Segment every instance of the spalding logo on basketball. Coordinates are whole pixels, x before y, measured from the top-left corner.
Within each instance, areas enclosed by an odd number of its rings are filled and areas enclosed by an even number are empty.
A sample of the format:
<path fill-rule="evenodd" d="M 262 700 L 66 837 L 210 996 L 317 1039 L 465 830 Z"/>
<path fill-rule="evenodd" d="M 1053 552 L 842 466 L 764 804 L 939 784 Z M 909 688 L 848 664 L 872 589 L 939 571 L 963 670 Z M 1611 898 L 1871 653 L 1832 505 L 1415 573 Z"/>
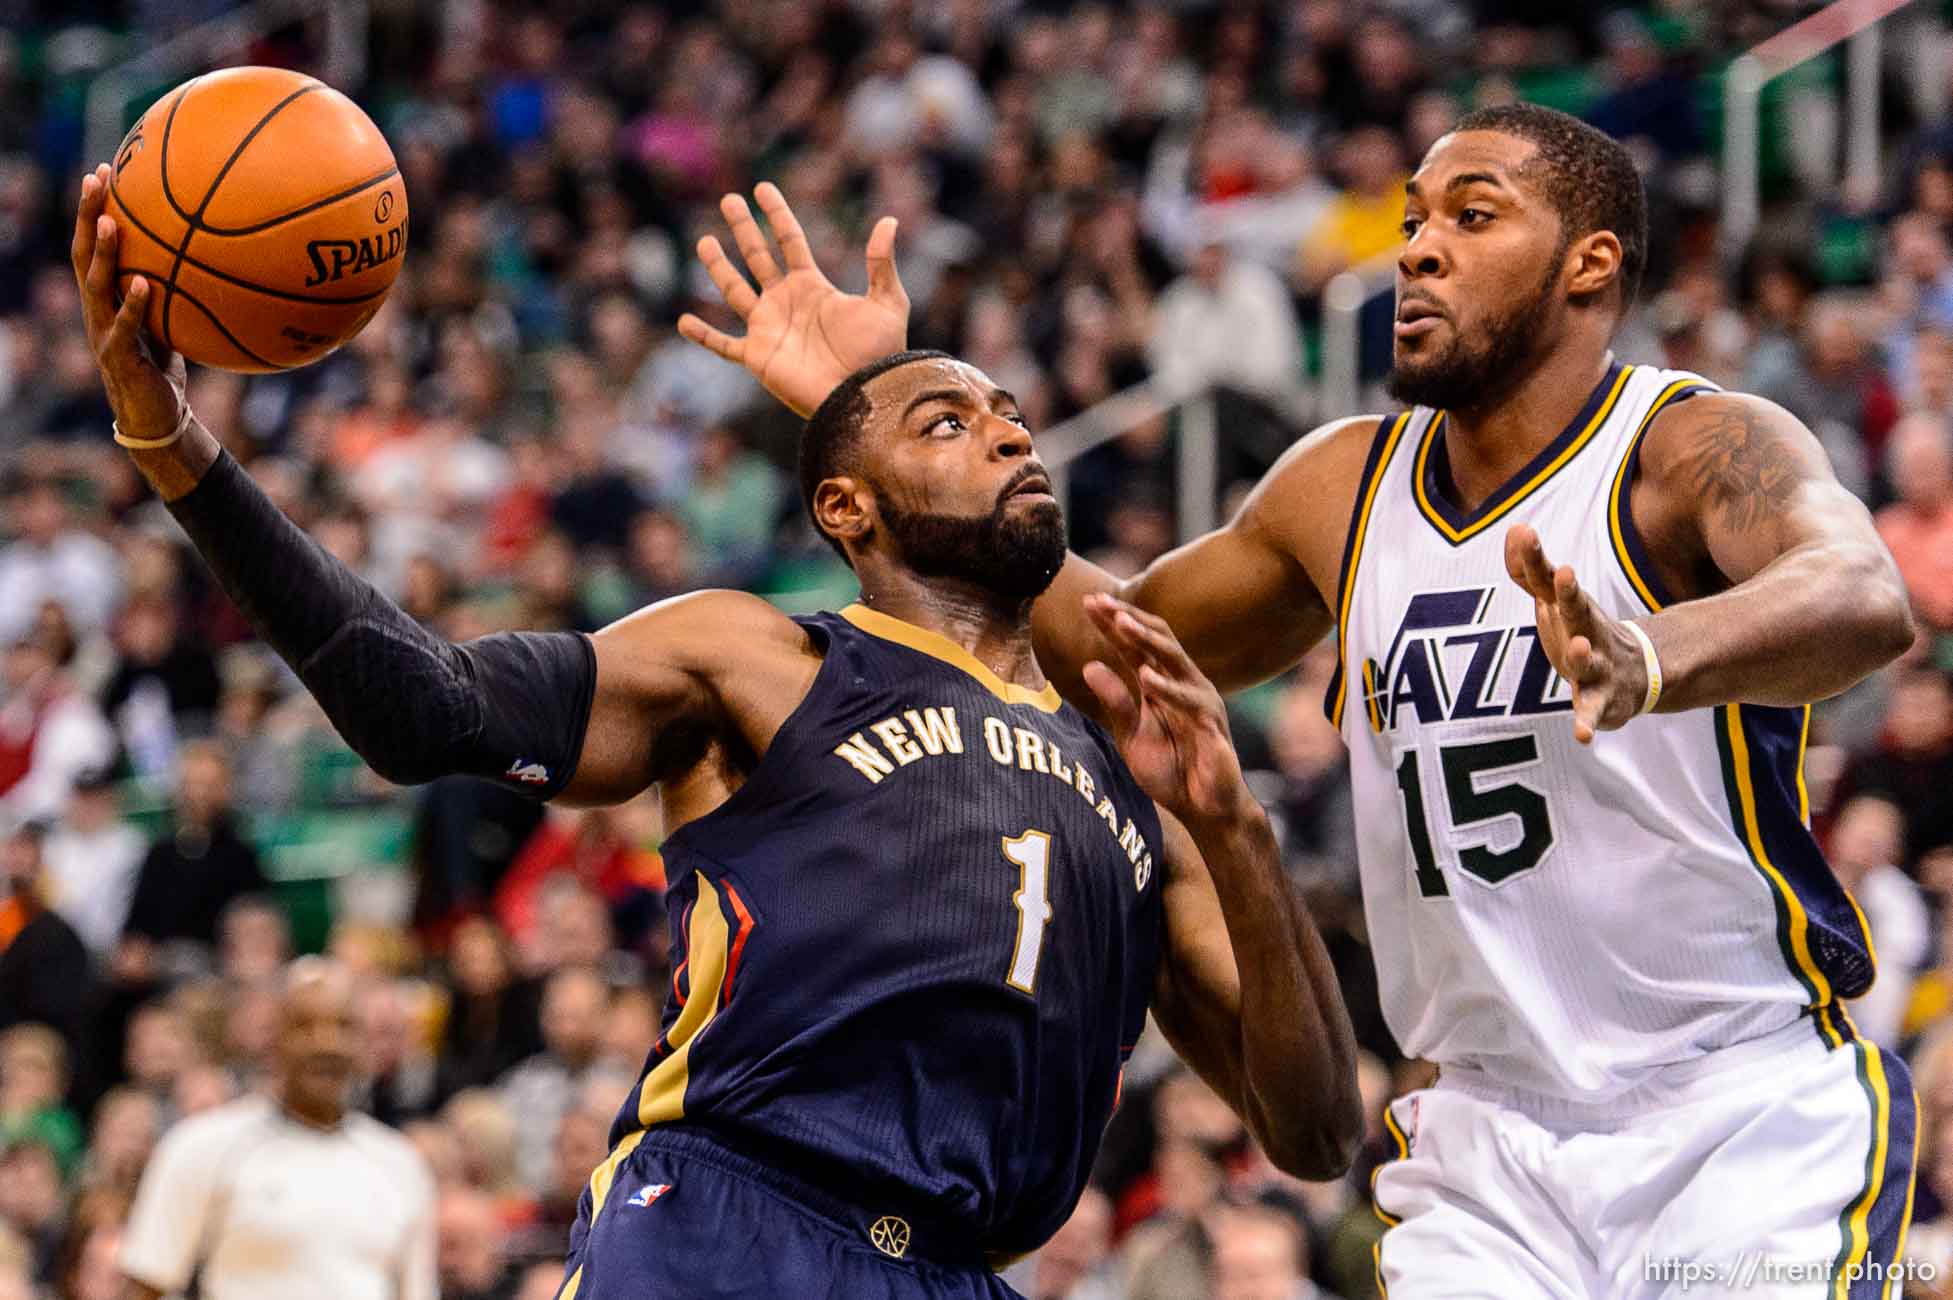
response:
<path fill-rule="evenodd" d="M 276 371 L 310 363 L 346 342 L 377 313 L 398 272 L 406 248 L 409 222 L 405 192 L 392 151 L 372 121 L 346 97 L 315 79 L 283 69 L 245 67 L 206 74 L 171 90 L 140 117 L 115 155 L 107 207 L 119 229 L 118 287 L 140 273 L 154 286 L 145 326 L 160 341 L 200 364 L 244 372 Z"/>

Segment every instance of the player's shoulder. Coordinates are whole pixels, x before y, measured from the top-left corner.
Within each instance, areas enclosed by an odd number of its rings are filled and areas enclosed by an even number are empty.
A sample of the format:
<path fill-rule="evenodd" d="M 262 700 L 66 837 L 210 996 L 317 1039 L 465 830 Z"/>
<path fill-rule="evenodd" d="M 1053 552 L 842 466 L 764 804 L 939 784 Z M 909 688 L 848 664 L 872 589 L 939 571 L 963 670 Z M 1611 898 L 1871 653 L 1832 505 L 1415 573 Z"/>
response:
<path fill-rule="evenodd" d="M 1799 418 L 1775 402 L 1755 394 L 1717 388 L 1706 384 L 1682 401 L 1668 402 L 1652 413 L 1640 452 L 1642 470 L 1658 480 L 1677 474 L 1697 475 L 1705 457 L 1717 459 L 1764 456 L 1766 446 L 1788 437 L 1808 439 L 1812 436 Z"/>
<path fill-rule="evenodd" d="M 1340 529 L 1352 510 L 1374 448 L 1396 421 L 1395 415 L 1367 414 L 1336 419 L 1314 428 L 1286 450 L 1267 471 L 1244 502 L 1233 526 L 1283 540 L 1285 549 L 1301 553 L 1306 539 L 1292 535 L 1297 528 L 1308 530 L 1330 523 L 1322 535 L 1326 542 L 1340 538 Z M 1341 515 L 1332 525 L 1329 517 Z"/>
<path fill-rule="evenodd" d="M 1320 499 L 1321 494 L 1347 490 L 1353 496 L 1372 448 L 1397 417 L 1389 415 L 1368 414 L 1335 419 L 1314 428 L 1281 453 L 1248 499 L 1246 511 L 1292 509 L 1291 492 L 1306 491 Z"/>
<path fill-rule="evenodd" d="M 684 659 L 688 650 L 703 663 L 739 669 L 756 656 L 815 653 L 806 631 L 782 610 L 755 594 L 729 589 L 707 589 L 667 598 L 640 609 L 596 633 L 598 640 L 627 649 L 636 642 L 656 648 L 662 656 Z"/>

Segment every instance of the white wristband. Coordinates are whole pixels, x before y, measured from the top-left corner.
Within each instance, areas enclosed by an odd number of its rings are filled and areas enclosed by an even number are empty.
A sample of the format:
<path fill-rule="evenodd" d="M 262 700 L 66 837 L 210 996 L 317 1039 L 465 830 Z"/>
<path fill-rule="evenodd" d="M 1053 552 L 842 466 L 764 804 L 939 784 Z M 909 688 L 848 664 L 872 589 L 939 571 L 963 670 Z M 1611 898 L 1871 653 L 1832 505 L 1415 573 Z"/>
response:
<path fill-rule="evenodd" d="M 1632 621 L 1624 620 L 1622 624 L 1638 643 L 1642 653 L 1647 682 L 1645 694 L 1637 715 L 1650 712 L 1656 707 L 1663 689 L 1662 671 L 1655 647 L 1647 632 L 1638 624 Z"/>
<path fill-rule="evenodd" d="M 152 439 L 133 438 L 122 433 L 118 423 L 112 422 L 113 441 L 122 446 L 133 450 L 158 450 L 172 445 L 181 439 L 187 431 L 193 417 L 192 410 L 185 401 L 174 430 L 164 438 Z"/>

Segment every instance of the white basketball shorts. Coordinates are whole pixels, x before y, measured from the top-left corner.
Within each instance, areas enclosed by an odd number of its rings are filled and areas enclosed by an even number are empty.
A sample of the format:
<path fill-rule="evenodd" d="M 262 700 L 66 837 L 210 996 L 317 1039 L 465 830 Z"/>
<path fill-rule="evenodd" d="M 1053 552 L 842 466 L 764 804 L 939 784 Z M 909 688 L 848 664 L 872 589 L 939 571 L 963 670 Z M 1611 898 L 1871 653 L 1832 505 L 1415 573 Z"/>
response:
<path fill-rule="evenodd" d="M 1378 1214 L 1389 1224 L 1376 1249 L 1379 1284 L 1389 1300 L 1812 1300 L 1902 1296 L 1902 1237 L 1911 1214 L 1917 1103 L 1904 1063 L 1861 1039 L 1834 1046 L 1818 1038 L 1808 1017 L 1785 1030 L 1682 1066 L 1604 1106 L 1583 1106 L 1500 1089 L 1469 1073 L 1446 1072 L 1435 1086 L 1395 1100 L 1385 1114 L 1399 1156 L 1378 1168 L 1373 1184 Z"/>

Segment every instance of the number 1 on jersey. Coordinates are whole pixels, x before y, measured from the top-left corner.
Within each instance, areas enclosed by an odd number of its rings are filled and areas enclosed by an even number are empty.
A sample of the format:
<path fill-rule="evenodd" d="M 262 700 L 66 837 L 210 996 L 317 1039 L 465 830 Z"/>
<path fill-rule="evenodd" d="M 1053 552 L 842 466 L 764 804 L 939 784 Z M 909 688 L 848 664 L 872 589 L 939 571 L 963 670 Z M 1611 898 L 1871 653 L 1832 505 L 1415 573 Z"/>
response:
<path fill-rule="evenodd" d="M 1048 894 L 1051 835 L 1042 831 L 1028 830 L 1019 837 L 1002 839 L 1002 850 L 1007 859 L 1020 867 L 1020 887 L 1012 898 L 1019 915 L 1019 926 L 1006 984 L 1028 994 L 1033 994 L 1045 928 L 1052 915 Z"/>

